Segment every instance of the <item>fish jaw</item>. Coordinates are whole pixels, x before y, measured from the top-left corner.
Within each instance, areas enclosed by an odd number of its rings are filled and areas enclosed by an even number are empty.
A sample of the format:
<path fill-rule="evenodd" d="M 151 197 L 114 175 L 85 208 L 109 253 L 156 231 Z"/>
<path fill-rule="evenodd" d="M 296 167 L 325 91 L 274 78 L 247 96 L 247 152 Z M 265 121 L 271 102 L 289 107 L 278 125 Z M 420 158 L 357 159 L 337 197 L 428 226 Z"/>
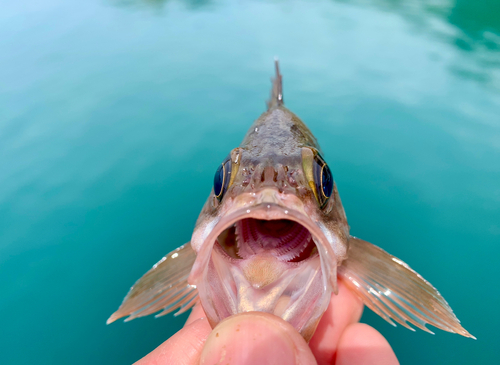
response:
<path fill-rule="evenodd" d="M 266 187 L 258 191 L 240 194 L 224 205 L 224 210 L 217 215 L 201 222 L 194 231 L 191 244 L 198 254 L 189 278 L 189 283 L 197 287 L 203 307 L 212 326 L 231 315 L 251 311 L 263 311 L 277 315 L 290 323 L 308 340 L 313 334 L 318 322 L 328 305 L 332 293 L 337 291 L 337 266 L 340 259 L 336 253 L 335 246 L 342 245 L 338 237 L 321 224 L 298 197 L 293 194 L 281 193 L 275 188 Z M 254 231 L 272 221 L 271 225 L 288 224 L 303 232 L 307 229 L 314 252 L 302 259 L 289 260 L 287 254 L 279 255 L 280 249 L 266 249 L 254 243 L 250 253 L 245 254 L 243 246 L 249 242 L 241 242 L 241 235 L 237 235 L 239 254 L 228 254 L 221 239 L 221 234 L 229 229 L 237 232 L 245 220 L 249 220 Z"/>

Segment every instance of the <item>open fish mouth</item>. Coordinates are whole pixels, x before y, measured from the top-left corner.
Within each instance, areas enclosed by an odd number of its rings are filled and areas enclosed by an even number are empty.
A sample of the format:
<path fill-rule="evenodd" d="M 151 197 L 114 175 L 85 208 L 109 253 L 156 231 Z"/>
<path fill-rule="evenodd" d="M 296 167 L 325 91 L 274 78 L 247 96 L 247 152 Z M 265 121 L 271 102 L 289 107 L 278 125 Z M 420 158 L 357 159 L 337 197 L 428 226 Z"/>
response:
<path fill-rule="evenodd" d="M 252 311 L 263 311 L 277 315 L 293 325 L 306 339 L 310 338 L 322 314 L 326 310 L 333 288 L 332 281 L 336 282 L 336 260 L 331 257 L 333 253 L 326 237 L 318 225 L 300 211 L 287 208 L 280 204 L 267 202 L 248 207 L 243 207 L 224 217 L 214 226 L 198 253 L 189 281 L 198 288 L 201 301 L 210 322 L 214 324 L 233 314 Z"/>
<path fill-rule="evenodd" d="M 206 269 L 212 251 L 215 251 L 233 264 L 238 262 L 265 256 L 272 257 L 278 262 L 289 264 L 300 263 L 319 256 L 325 277 L 325 286 L 329 285 L 336 291 L 336 273 L 337 259 L 329 240 L 320 226 L 307 215 L 300 205 L 294 206 L 296 202 L 301 202 L 295 197 L 291 196 L 287 202 L 294 207 L 290 208 L 279 201 L 270 202 L 266 201 L 255 204 L 240 204 L 236 202 L 237 208 L 227 213 L 217 222 L 201 228 L 193 236 L 192 245 L 196 246 L 196 240 L 202 240 L 190 277 L 189 282 L 197 286 L 200 278 Z"/>
<path fill-rule="evenodd" d="M 271 255 L 279 261 L 289 263 L 298 263 L 315 256 L 319 254 L 310 231 L 299 223 L 288 219 L 266 220 L 250 218 L 245 218 L 238 221 L 226 229 L 218 236 L 215 244 L 217 249 L 221 249 L 231 258 L 237 260 L 247 260 L 259 255 Z"/>

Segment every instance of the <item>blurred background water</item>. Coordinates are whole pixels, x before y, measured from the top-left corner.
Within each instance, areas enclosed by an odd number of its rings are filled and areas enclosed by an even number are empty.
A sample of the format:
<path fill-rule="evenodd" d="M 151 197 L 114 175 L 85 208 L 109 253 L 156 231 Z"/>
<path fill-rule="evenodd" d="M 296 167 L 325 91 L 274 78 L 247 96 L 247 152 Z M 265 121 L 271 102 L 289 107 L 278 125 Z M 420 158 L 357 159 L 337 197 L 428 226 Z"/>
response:
<path fill-rule="evenodd" d="M 117 308 L 131 284 L 168 251 L 188 241 L 196 218 L 210 190 L 215 169 L 231 148 L 238 145 L 251 122 L 261 114 L 269 91 L 274 55 L 281 59 L 286 105 L 306 122 L 318 138 L 334 174 L 353 233 L 380 246 L 409 263 L 440 290 L 476 341 L 439 331 L 434 335 L 392 327 L 366 309 L 363 320 L 385 334 L 403 364 L 498 363 L 499 294 L 495 287 L 499 278 L 500 238 L 500 2 L 496 0 L 253 1 L 71 0 L 1 2 L 0 23 L 0 310 L 2 316 L 0 338 L 0 364 L 127 364 L 139 359 L 181 328 L 187 316 L 148 318 L 105 326 L 105 320 Z"/>

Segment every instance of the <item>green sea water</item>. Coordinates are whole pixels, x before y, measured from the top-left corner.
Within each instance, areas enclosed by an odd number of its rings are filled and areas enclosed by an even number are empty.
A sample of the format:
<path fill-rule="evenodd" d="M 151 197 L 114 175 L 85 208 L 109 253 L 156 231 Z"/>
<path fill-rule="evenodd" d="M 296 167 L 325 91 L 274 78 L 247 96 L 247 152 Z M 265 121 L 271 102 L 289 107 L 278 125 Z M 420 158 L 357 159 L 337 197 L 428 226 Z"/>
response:
<path fill-rule="evenodd" d="M 265 109 L 275 55 L 281 59 L 285 104 L 305 121 L 318 138 L 337 183 L 353 234 L 376 244 L 404 260 L 436 286 L 477 341 L 436 330 L 436 335 L 394 328 L 366 309 L 362 319 L 387 336 L 402 364 L 500 364 L 498 327 L 500 238 L 500 4 L 499 0 L 373 1 L 297 1 L 27 0 L 0 2 L 0 364 L 128 364 L 145 355 L 178 330 L 187 317 L 146 318 L 105 326 L 105 321 L 118 306 L 131 284 L 167 252 L 188 241 L 198 214 L 211 188 L 215 169 L 230 150 L 238 145 L 254 119 Z"/>

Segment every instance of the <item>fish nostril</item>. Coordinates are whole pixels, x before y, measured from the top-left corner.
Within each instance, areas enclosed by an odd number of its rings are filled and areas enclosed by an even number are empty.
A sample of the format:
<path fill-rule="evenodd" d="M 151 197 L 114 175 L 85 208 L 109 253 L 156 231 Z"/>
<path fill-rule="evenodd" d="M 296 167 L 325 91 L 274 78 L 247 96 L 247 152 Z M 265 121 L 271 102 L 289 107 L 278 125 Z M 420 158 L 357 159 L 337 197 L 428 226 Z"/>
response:
<path fill-rule="evenodd" d="M 298 188 L 297 177 L 298 174 L 296 170 L 291 170 L 287 175 L 289 185 L 294 188 Z"/>

